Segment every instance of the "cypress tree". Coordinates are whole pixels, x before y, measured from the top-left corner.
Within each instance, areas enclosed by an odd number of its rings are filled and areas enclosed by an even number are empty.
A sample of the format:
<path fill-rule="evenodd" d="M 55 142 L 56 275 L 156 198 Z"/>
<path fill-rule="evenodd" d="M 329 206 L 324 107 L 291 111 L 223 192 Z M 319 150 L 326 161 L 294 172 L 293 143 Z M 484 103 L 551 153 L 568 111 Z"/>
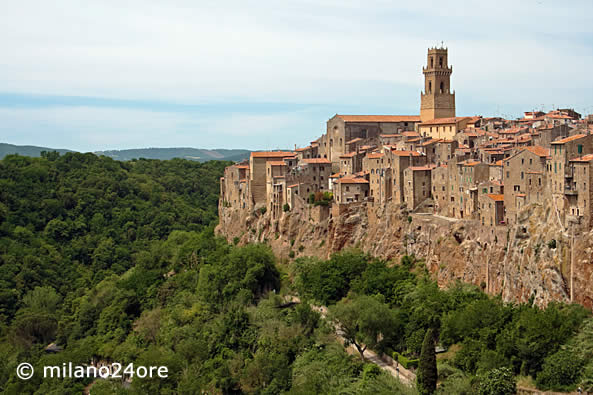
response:
<path fill-rule="evenodd" d="M 433 330 L 428 328 L 423 343 L 420 358 L 417 379 L 417 389 L 421 395 L 429 395 L 434 393 L 436 389 L 437 379 L 438 376 L 437 369 L 436 359 Z"/>

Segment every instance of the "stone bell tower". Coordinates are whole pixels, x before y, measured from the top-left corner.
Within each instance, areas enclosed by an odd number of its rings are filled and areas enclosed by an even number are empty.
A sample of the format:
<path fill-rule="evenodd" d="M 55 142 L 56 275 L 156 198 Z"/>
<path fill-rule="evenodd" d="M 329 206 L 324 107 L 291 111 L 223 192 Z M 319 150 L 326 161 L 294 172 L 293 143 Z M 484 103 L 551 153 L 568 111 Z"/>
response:
<path fill-rule="evenodd" d="M 450 77 L 452 73 L 452 67 L 448 67 L 448 49 L 442 47 L 438 48 L 429 48 L 427 58 L 427 66 L 423 68 L 423 73 L 425 77 L 425 84 L 424 91 L 421 95 L 421 104 L 420 119 L 422 123 L 433 119 L 455 117 L 455 93 L 450 88 Z"/>

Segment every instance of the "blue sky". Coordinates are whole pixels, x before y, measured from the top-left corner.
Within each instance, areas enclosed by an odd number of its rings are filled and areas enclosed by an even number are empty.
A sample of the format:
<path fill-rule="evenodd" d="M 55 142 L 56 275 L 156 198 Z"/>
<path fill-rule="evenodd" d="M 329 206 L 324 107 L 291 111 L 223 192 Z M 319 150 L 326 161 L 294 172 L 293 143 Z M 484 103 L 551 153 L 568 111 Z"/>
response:
<path fill-rule="evenodd" d="M 3 4 L 0 21 L 0 142 L 49 146 L 86 151 L 148 147 L 177 147 L 270 149 L 303 146 L 324 132 L 326 120 L 337 113 L 386 114 L 417 114 L 427 48 L 444 40 L 453 69 L 452 86 L 456 91 L 458 115 L 473 115 L 519 117 L 522 111 L 570 106 L 583 113 L 593 113 L 593 4 L 590 0 L 555 2 L 546 0 L 458 1 L 436 2 L 319 0 L 289 1 L 104 0 L 97 2 L 58 0 L 51 2 L 22 0 Z"/>

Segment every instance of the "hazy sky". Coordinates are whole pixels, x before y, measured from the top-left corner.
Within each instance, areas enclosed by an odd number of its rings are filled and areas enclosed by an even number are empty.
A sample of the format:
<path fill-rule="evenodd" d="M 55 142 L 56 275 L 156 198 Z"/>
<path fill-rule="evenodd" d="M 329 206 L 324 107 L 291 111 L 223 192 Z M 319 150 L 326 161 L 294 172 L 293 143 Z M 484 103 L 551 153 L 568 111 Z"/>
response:
<path fill-rule="evenodd" d="M 453 69 L 452 87 L 456 92 L 457 115 L 520 117 L 522 111 L 570 106 L 583 113 L 593 113 L 593 1 L 506 0 L 488 1 L 352 1 L 344 0 L 278 1 L 130 0 L 72 1 L 66 0 L 40 1 L 3 1 L 0 10 L 0 142 L 37 145 L 86 151 L 146 147 L 175 147 L 272 149 L 305 145 L 325 131 L 325 121 L 336 113 L 383 114 L 418 114 L 426 49 L 444 40 Z"/>

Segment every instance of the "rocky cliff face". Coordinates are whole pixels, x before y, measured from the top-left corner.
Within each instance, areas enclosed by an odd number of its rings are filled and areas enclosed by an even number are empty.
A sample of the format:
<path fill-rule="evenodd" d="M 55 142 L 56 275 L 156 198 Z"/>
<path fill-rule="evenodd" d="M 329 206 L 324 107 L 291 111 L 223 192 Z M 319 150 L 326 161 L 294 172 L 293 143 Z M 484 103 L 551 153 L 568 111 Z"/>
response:
<path fill-rule="evenodd" d="M 571 265 L 572 271 L 573 300 L 593 310 L 593 231 L 573 237 L 562 228 L 553 207 L 545 205 L 529 207 L 521 213 L 518 224 L 512 227 L 485 227 L 472 220 L 456 220 L 433 215 L 409 214 L 404 207 L 390 203 L 384 206 L 374 206 L 370 203 L 352 206 L 341 215 L 318 222 L 312 220 L 311 208 L 305 206 L 283 214 L 281 218 L 273 221 L 269 214 L 262 214 L 258 211 L 248 212 L 221 205 L 218 232 L 229 240 L 241 243 L 267 242 L 281 260 L 310 255 L 326 258 L 333 253 L 347 247 L 357 247 L 376 256 L 397 261 L 404 254 L 412 254 L 425 260 L 428 269 L 442 286 L 459 280 L 480 286 L 488 293 L 502 295 L 503 300 L 526 302 L 532 297 L 536 304 L 543 306 L 554 300 L 567 302 L 571 300 Z"/>

